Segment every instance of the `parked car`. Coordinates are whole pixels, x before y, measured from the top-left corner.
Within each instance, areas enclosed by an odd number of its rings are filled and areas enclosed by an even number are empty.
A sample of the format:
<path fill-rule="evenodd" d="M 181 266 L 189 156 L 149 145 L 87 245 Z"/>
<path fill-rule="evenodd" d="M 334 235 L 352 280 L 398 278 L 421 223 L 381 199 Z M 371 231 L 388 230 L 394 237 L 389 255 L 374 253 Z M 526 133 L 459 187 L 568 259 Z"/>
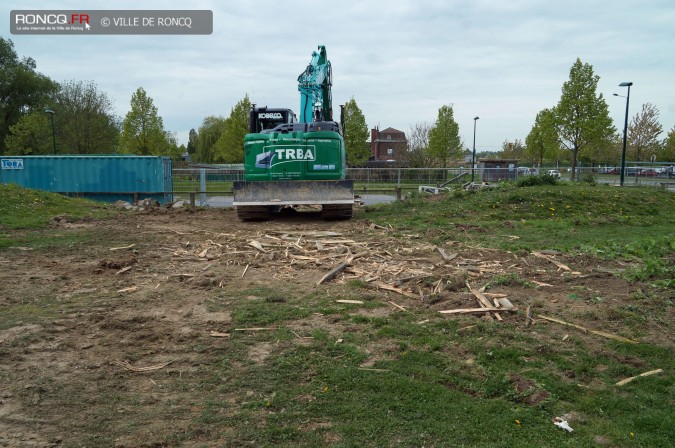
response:
<path fill-rule="evenodd" d="M 558 177 L 556 178 L 561 178 L 561 174 L 559 170 L 548 170 L 547 173 L 549 176 Z"/>
<path fill-rule="evenodd" d="M 658 174 L 656 170 L 652 169 L 645 169 L 640 171 L 639 176 L 650 177 L 656 177 Z"/>
<path fill-rule="evenodd" d="M 620 174 L 621 170 L 620 168 L 612 168 L 605 171 L 604 174 L 609 174 L 616 175 Z"/>

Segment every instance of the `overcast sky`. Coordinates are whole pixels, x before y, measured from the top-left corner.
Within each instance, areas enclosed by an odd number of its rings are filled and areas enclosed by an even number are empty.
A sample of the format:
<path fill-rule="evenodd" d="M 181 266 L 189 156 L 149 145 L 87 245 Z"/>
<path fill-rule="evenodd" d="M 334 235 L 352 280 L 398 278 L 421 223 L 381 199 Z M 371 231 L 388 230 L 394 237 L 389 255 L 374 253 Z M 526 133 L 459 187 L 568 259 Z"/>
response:
<path fill-rule="evenodd" d="M 473 117 L 478 115 L 476 145 L 478 150 L 499 150 L 504 140 L 525 139 L 539 110 L 556 105 L 575 58 L 592 65 L 600 80 L 597 92 L 604 95 L 616 127 L 622 131 L 626 99 L 612 96 L 614 92 L 626 95 L 619 83 L 632 80 L 629 117 L 635 116 L 643 103 L 652 102 L 659 110 L 665 133 L 675 125 L 675 4 L 672 0 L 568 0 L 557 2 L 546 0 L 448 0 L 328 1 L 210 1 L 206 0 L 120 1 L 58 1 L 4 0 L 5 11 L 0 20 L 1 36 L 12 39 L 19 55 L 35 58 L 38 70 L 56 80 L 92 80 L 114 100 L 119 116 L 127 114 L 132 93 L 140 86 L 153 98 L 167 130 L 177 132 L 180 143 L 186 143 L 189 128 L 198 128 L 206 115 L 228 115 L 231 109 L 246 93 L 260 106 L 300 108 L 296 81 L 319 43 L 325 45 L 333 68 L 333 110 L 353 96 L 363 111 L 369 127 L 393 127 L 406 132 L 418 121 L 434 122 L 439 106 L 452 103 L 465 146 L 473 145 Z M 10 35 L 9 27 L 10 10 L 23 9 L 204 9 L 213 10 L 214 34 L 203 36 L 40 36 Z"/>

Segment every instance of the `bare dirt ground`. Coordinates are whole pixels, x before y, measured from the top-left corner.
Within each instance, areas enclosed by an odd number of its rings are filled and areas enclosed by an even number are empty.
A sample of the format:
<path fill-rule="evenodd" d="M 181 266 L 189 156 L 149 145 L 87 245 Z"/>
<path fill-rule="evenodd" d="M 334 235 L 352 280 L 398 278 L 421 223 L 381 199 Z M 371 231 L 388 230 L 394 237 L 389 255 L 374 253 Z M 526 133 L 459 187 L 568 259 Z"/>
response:
<path fill-rule="evenodd" d="M 230 342 L 238 329 L 231 313 L 242 302 L 256 302 L 261 290 L 269 303 L 277 290 L 280 300 L 311 295 L 356 299 L 361 294 L 383 306 L 354 311 L 369 316 L 418 311 L 423 319 L 463 319 L 468 326 L 490 315 L 444 316 L 435 311 L 479 307 L 474 295 L 466 291 L 467 280 L 475 290 L 491 282 L 488 293 L 506 295 L 519 311 L 500 313 L 504 324 L 535 332 L 525 325 L 525 309 L 530 306 L 538 328 L 559 326 L 539 320 L 536 315 L 564 316 L 571 321 L 607 332 L 658 343 L 669 337 L 656 325 L 627 328 L 617 309 L 630 302 L 640 287 L 610 274 L 619 264 L 557 254 L 550 257 L 480 248 L 450 241 L 442 244 L 446 260 L 426 236 L 374 225 L 362 219 L 345 222 L 323 222 L 317 217 L 287 218 L 261 223 L 239 223 L 233 211 L 173 211 L 158 213 L 120 213 L 117 220 L 81 223 L 55 222 L 45 237 L 90 235 L 81 241 L 47 250 L 14 248 L 0 252 L 0 312 L 4 314 L 0 331 L 0 447 L 92 446 L 98 439 L 103 446 L 172 446 L 170 435 L 189 430 L 205 398 L 196 384 L 217 360 L 211 351 Z M 297 344 L 315 327 L 339 336 L 349 329 L 319 313 L 284 320 L 283 325 L 298 335 Z M 276 348 L 271 342 L 250 342 L 247 355 L 253 363 L 264 363 Z M 351 266 L 323 285 L 316 283 L 337 264 L 352 257 Z M 368 347 L 373 355 L 364 368 L 386 354 L 387 347 Z M 224 444 L 224 440 L 195 440 L 195 446 Z M 582 332 L 561 325 L 556 337 Z M 139 373 L 129 369 L 145 367 L 157 369 Z M 240 397 L 225 397 L 236 402 Z"/>

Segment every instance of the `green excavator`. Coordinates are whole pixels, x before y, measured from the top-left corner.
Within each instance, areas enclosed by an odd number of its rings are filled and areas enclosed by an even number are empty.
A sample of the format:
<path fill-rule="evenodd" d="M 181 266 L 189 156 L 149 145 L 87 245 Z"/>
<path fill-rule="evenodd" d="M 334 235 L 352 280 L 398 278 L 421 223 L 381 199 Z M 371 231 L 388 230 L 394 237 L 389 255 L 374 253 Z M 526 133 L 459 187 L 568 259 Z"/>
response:
<path fill-rule="evenodd" d="M 341 126 L 333 120 L 331 91 L 332 85 L 331 65 L 324 46 L 319 46 L 306 69 L 298 76 L 298 88 L 301 99 L 299 121 L 292 110 L 281 108 L 253 107 L 250 113 L 249 132 L 245 137 L 244 146 L 245 180 L 234 182 L 234 205 L 239 218 L 246 221 L 263 220 L 269 219 L 275 212 L 304 205 L 320 205 L 322 217 L 326 219 L 351 219 L 354 201 L 353 182 L 346 180 L 346 151 Z"/>

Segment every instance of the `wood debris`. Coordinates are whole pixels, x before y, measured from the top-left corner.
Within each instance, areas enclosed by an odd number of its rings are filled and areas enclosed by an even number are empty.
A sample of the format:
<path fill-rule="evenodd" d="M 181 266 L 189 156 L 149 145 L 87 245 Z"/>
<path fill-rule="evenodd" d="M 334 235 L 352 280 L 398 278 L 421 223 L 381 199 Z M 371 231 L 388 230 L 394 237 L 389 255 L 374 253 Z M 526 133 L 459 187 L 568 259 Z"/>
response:
<path fill-rule="evenodd" d="M 110 251 L 114 251 L 121 250 L 130 249 L 134 247 L 135 247 L 135 243 L 134 243 L 127 246 L 119 247 L 114 247 L 109 249 Z"/>
<path fill-rule="evenodd" d="M 125 288 L 118 290 L 117 289 L 117 293 L 120 293 L 131 292 L 135 291 L 139 289 L 139 287 L 135 286 L 131 287 Z"/>
<path fill-rule="evenodd" d="M 631 339 L 609 333 L 594 330 L 586 328 L 582 326 L 563 321 L 563 320 L 553 318 L 542 315 L 536 316 L 547 321 L 553 322 L 564 325 L 568 326 L 587 332 L 622 342 L 634 343 L 636 344 L 639 342 Z"/>
<path fill-rule="evenodd" d="M 132 269 L 132 266 L 129 266 L 125 267 L 116 272 L 115 275 L 118 275 L 126 272 Z"/>
<path fill-rule="evenodd" d="M 210 334 L 211 337 L 229 337 L 232 335 L 229 333 L 218 332 L 216 331 L 211 331 Z"/>
<path fill-rule="evenodd" d="M 362 304 L 365 302 L 358 300 L 350 300 L 344 299 L 346 300 L 335 300 L 336 303 L 347 304 Z"/>
<path fill-rule="evenodd" d="M 138 373 L 143 372 L 158 370 L 163 368 L 171 364 L 171 361 L 164 363 L 156 365 L 144 367 L 135 367 L 131 365 L 128 361 L 120 361 L 114 360 L 116 361 L 112 361 L 112 364 L 116 365 L 125 369 L 126 370 Z"/>
<path fill-rule="evenodd" d="M 508 309 L 492 307 L 487 308 L 470 308 L 447 310 L 442 310 L 438 313 L 445 314 L 465 314 L 480 313 L 499 312 L 503 311 L 510 312 L 514 312 L 518 310 L 516 308 Z"/>
<path fill-rule="evenodd" d="M 565 271 L 571 272 L 571 269 L 567 266 L 565 264 L 561 263 L 554 259 L 552 255 L 547 255 L 541 252 L 540 252 L 534 251 L 536 252 L 532 252 L 532 255 L 547 260 L 555 265 L 560 269 L 564 270 Z"/>
<path fill-rule="evenodd" d="M 636 376 L 630 377 L 620 381 L 615 384 L 617 386 L 622 386 L 638 378 L 643 377 L 649 376 L 661 373 L 663 373 L 663 369 L 658 369 L 646 372 L 645 372 Z"/>

